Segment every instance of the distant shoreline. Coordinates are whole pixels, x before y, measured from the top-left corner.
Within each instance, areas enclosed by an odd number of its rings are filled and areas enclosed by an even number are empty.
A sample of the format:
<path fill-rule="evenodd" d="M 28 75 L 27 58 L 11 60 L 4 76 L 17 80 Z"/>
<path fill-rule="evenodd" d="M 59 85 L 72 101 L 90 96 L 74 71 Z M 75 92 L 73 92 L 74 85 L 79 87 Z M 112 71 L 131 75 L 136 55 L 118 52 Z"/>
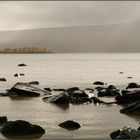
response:
<path fill-rule="evenodd" d="M 19 53 L 15 52 L 0 52 L 0 54 L 52 54 L 52 52 L 17 52 Z"/>

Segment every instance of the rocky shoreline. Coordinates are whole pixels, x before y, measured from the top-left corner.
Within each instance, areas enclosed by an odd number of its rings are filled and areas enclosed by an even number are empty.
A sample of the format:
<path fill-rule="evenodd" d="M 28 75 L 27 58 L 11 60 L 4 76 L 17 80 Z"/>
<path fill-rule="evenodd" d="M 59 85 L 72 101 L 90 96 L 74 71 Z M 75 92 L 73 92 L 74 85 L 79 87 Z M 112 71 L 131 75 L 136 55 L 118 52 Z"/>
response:
<path fill-rule="evenodd" d="M 86 89 L 81 89 L 78 87 L 71 87 L 66 89 L 58 88 L 52 89 L 49 87 L 44 87 L 44 89 L 40 88 L 39 87 L 40 82 L 38 81 L 32 81 L 27 83 L 19 82 L 14 84 L 11 88 L 6 90 L 5 93 L 0 93 L 1 98 L 2 97 L 17 98 L 25 97 L 30 98 L 36 97 L 41 97 L 43 102 L 49 104 L 54 104 L 58 106 L 68 106 L 71 104 L 77 105 L 82 104 L 106 105 L 110 104 L 114 104 L 122 106 L 122 109 L 120 109 L 120 113 L 126 114 L 129 115 L 134 114 L 139 115 L 140 113 L 140 85 L 136 83 L 129 83 L 128 86 L 127 85 L 125 89 L 117 89 L 115 85 L 108 85 L 108 84 L 101 81 L 95 81 L 93 84 L 93 88 L 89 87 L 85 88 Z M 25 120 L 21 120 L 9 121 L 8 120 L 6 116 L 1 116 L 0 118 L 1 130 L 1 134 L 7 138 L 13 139 L 18 138 L 39 138 L 43 135 L 45 134 L 45 128 L 44 130 L 41 126 L 35 125 L 30 123 Z M 110 132 L 110 134 L 106 134 L 112 139 L 139 139 L 140 137 L 140 131 L 139 127 L 137 130 L 131 128 L 131 127 L 126 126 L 121 129 L 115 130 L 114 132 Z M 64 122 L 60 122 L 58 126 L 68 130 L 74 130 L 79 129 L 83 126 L 77 122 L 73 120 L 67 120 Z M 106 102 L 103 98 L 103 97 L 110 98 L 110 97 L 114 99 L 114 101 L 110 102 Z M 16 73 L 13 77 L 25 76 L 24 73 Z M 0 82 L 7 82 L 6 78 L 0 78 Z M 22 63 L 17 66 L 23 67 L 27 66 L 27 64 Z M 124 72 L 120 72 L 121 75 Z"/>

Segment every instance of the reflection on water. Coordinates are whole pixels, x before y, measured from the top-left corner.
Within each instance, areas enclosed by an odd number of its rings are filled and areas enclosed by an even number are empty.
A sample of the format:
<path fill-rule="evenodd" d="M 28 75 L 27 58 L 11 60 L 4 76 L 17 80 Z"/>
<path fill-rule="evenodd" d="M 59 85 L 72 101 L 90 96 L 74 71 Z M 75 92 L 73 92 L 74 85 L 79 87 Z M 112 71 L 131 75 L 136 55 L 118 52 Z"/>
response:
<path fill-rule="evenodd" d="M 64 111 L 65 111 L 69 109 L 69 104 L 51 104 L 54 105 L 54 106 L 59 108 Z"/>

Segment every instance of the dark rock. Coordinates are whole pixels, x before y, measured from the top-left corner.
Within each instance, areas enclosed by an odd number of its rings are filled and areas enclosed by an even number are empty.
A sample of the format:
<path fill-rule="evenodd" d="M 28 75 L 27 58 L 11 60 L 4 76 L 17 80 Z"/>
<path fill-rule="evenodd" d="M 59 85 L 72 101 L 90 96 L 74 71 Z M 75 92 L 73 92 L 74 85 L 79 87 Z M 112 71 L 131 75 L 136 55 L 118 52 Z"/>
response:
<path fill-rule="evenodd" d="M 20 74 L 16 73 L 15 75 L 14 73 L 14 77 L 25 76 L 25 74 L 21 73 Z"/>
<path fill-rule="evenodd" d="M 123 103 L 128 104 L 132 103 L 138 100 L 140 100 L 140 90 L 136 90 L 136 91 L 129 92 L 128 94 L 125 94 L 117 96 L 115 98 L 118 103 L 123 104 Z"/>
<path fill-rule="evenodd" d="M 134 77 L 127 77 L 128 79 L 132 79 Z"/>
<path fill-rule="evenodd" d="M 70 98 L 70 102 L 73 104 L 79 104 L 88 103 L 92 103 L 92 99 L 90 99 L 88 94 L 84 91 L 80 90 L 76 90 L 72 92 L 69 92 L 68 94 Z"/>
<path fill-rule="evenodd" d="M 111 139 L 115 139 L 120 135 L 121 131 L 122 130 L 117 130 L 115 131 L 110 134 Z"/>
<path fill-rule="evenodd" d="M 22 63 L 20 64 L 17 65 L 19 66 L 28 66 L 26 64 Z"/>
<path fill-rule="evenodd" d="M 140 100 L 137 101 L 132 103 L 126 106 L 122 109 L 119 111 L 122 113 L 140 113 Z"/>
<path fill-rule="evenodd" d="M 45 88 L 43 89 L 49 92 L 52 92 L 52 89 L 48 88 Z"/>
<path fill-rule="evenodd" d="M 21 96 L 34 97 L 46 94 L 48 95 L 52 94 L 46 91 L 35 87 L 30 85 L 31 84 L 25 83 L 21 83 L 19 82 L 15 84 L 7 93 L 10 97 L 10 94 L 12 96 L 11 92 L 12 93 L 14 93 L 18 96 Z"/>
<path fill-rule="evenodd" d="M 34 138 L 38 138 L 42 136 L 44 133 L 45 135 L 45 130 L 41 127 L 37 125 L 31 124 L 29 122 L 21 120 L 16 120 L 18 121 L 10 121 L 8 122 L 4 125 L 3 126 L 1 130 L 1 133 L 7 138 L 18 139 L 29 138 L 27 139 Z"/>
<path fill-rule="evenodd" d="M 31 85 L 39 85 L 39 81 L 33 81 L 28 83 Z"/>
<path fill-rule="evenodd" d="M 118 73 L 123 74 L 125 72 L 120 72 Z"/>
<path fill-rule="evenodd" d="M 68 94 L 71 98 L 81 98 L 79 97 L 85 98 L 89 97 L 85 92 L 85 91 L 80 90 L 76 90 Z"/>
<path fill-rule="evenodd" d="M 99 91 L 98 94 L 99 97 L 110 96 L 116 96 L 120 95 L 119 91 L 117 90 L 115 86 L 111 85 L 109 85 L 106 89 L 102 90 Z"/>
<path fill-rule="evenodd" d="M 5 82 L 7 81 L 6 78 L 0 78 L 0 81 Z"/>
<path fill-rule="evenodd" d="M 99 86 L 94 88 L 98 91 L 100 91 L 106 89 L 105 87 L 101 87 Z"/>
<path fill-rule="evenodd" d="M 126 89 L 135 88 L 140 88 L 140 86 L 136 83 L 129 83 L 127 87 L 126 88 Z"/>
<path fill-rule="evenodd" d="M 67 94 L 68 93 L 71 93 L 77 90 L 81 90 L 77 87 L 74 87 L 66 89 Z"/>
<path fill-rule="evenodd" d="M 47 102 L 58 104 L 69 104 L 70 100 L 69 95 L 68 97 L 67 93 L 64 92 L 57 95 L 54 95 L 48 98 L 44 97 L 46 98 L 43 98 L 44 103 L 45 102 L 49 101 Z"/>
<path fill-rule="evenodd" d="M 60 127 L 70 130 L 75 130 L 80 128 L 82 126 L 80 124 L 71 120 L 68 120 L 64 122 L 59 124 Z"/>
<path fill-rule="evenodd" d="M 106 88 L 109 89 L 114 90 L 112 89 L 116 90 L 116 87 L 114 85 L 110 85 Z"/>
<path fill-rule="evenodd" d="M 104 85 L 104 83 L 100 81 L 97 81 L 92 84 L 96 85 Z"/>
<path fill-rule="evenodd" d="M 7 122 L 7 117 L 5 116 L 0 116 L 0 125 L 2 125 Z"/>
<path fill-rule="evenodd" d="M 131 92 L 132 92 L 132 91 L 125 89 L 126 90 L 121 90 L 121 93 L 122 95 L 127 94 Z"/>
<path fill-rule="evenodd" d="M 18 77 L 20 75 L 16 73 L 15 75 L 14 73 L 14 77 Z"/>
<path fill-rule="evenodd" d="M 21 76 L 25 76 L 26 75 L 22 73 L 18 74 Z"/>
<path fill-rule="evenodd" d="M 113 139 L 140 139 L 140 131 L 138 130 L 133 129 L 130 127 L 125 126 L 125 127 L 122 128 L 122 129 L 115 131 L 110 134 L 110 137 Z"/>
<path fill-rule="evenodd" d="M 65 89 L 52 89 L 55 91 L 65 91 Z"/>
<path fill-rule="evenodd" d="M 81 104 L 88 103 L 92 103 L 92 99 L 91 98 L 87 98 L 87 97 L 82 98 L 78 97 L 80 98 L 72 98 L 70 99 L 70 103 L 75 104 Z"/>

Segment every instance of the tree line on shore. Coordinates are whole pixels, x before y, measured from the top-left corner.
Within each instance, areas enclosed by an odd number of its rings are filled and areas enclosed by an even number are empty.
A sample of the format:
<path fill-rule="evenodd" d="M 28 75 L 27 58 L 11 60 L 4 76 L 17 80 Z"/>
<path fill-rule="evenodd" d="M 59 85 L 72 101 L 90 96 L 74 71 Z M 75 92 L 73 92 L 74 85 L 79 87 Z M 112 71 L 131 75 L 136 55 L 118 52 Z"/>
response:
<path fill-rule="evenodd" d="M 7 47 L 7 48 L 0 49 L 0 53 L 49 53 L 48 48 L 38 47 L 29 47 L 15 48 L 11 48 Z"/>

